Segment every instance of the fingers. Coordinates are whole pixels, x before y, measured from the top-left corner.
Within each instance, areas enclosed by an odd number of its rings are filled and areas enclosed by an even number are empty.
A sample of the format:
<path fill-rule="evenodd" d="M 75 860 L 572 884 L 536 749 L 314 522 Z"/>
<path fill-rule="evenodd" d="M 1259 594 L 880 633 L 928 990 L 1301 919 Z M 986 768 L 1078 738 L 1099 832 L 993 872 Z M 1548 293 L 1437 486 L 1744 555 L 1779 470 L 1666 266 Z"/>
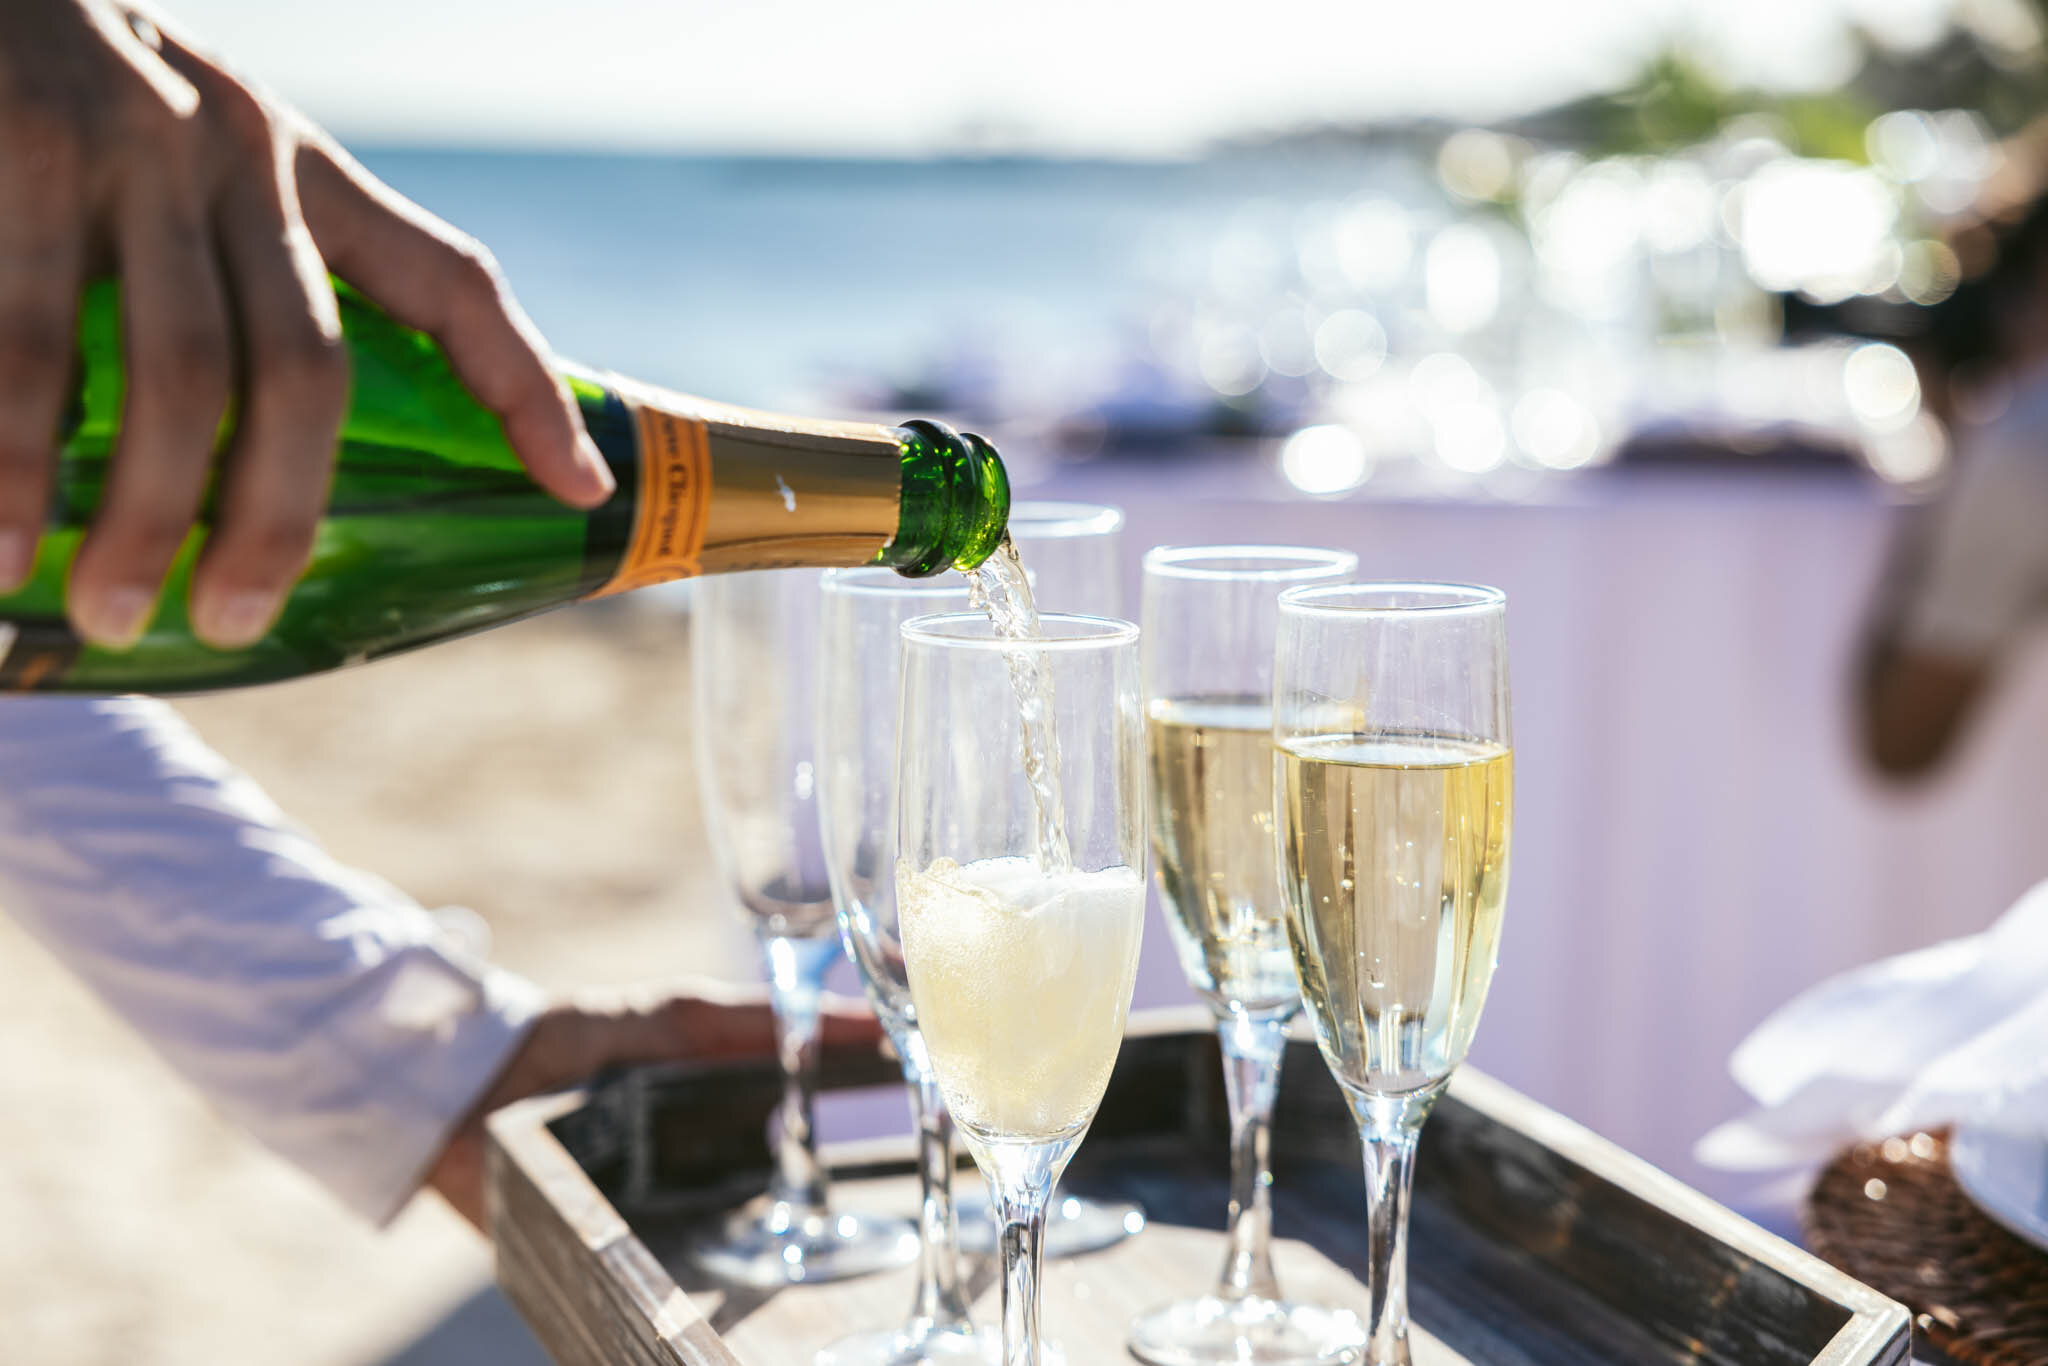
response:
<path fill-rule="evenodd" d="M 775 1019 L 764 988 L 693 982 L 685 989 L 629 1002 L 591 997 L 550 1009 L 536 1026 L 531 1047 L 522 1055 L 522 1094 L 583 1079 L 606 1067 L 668 1061 L 715 1061 L 773 1057 L 776 1050 Z M 828 994 L 821 1002 L 822 1043 L 830 1049 L 876 1049 L 882 1045 L 883 1031 L 866 1003 Z"/>
<path fill-rule="evenodd" d="M 336 272 L 364 291 L 400 321 L 437 337 L 463 383 L 500 418 L 512 447 L 541 486 L 573 506 L 595 506 L 615 489 L 610 470 L 586 433 L 566 385 L 555 372 L 542 339 L 509 292 L 492 258 L 478 245 L 379 183 L 337 148 L 309 142 L 299 158 L 299 187 L 307 223 L 321 252 Z"/>
<path fill-rule="evenodd" d="M 437 1192 L 452 1208 L 481 1233 L 488 1233 L 485 1187 L 484 1146 L 480 1127 L 466 1124 L 450 1141 L 429 1169 L 425 1184 Z"/>
<path fill-rule="evenodd" d="M 671 997 L 653 1006 L 620 1013 L 613 1041 L 625 1052 L 606 1058 L 605 1064 L 681 1060 L 733 1060 L 773 1057 L 776 1047 L 774 1015 L 765 995 L 750 991 L 735 999 L 709 1000 L 698 994 Z M 828 995 L 821 1004 L 821 1042 L 829 1049 L 875 1048 L 884 1038 L 879 1023 L 864 1003 Z"/>
<path fill-rule="evenodd" d="M 725 1004 L 687 996 L 671 998 L 650 1009 L 628 1012 L 622 1019 L 622 1033 L 636 1055 L 618 1061 L 717 1060 L 772 1056 L 775 1050 L 774 1014 L 764 998 Z"/>
<path fill-rule="evenodd" d="M 120 435 L 99 510 L 72 569 L 68 608 L 82 635 L 106 645 L 124 646 L 145 630 L 159 586 L 201 508 L 219 422 L 236 378 L 243 384 L 235 440 L 220 468 L 211 528 L 191 583 L 190 621 L 199 638 L 220 648 L 244 647 L 263 635 L 307 559 L 326 494 L 349 381 L 332 291 L 300 217 L 275 113 L 255 92 L 154 26 L 132 28 L 101 12 L 105 40 L 120 57 L 127 98 L 108 128 L 100 214 L 115 245 L 123 284 L 126 393 Z M 244 362 L 235 374 L 236 339 Z"/>
<path fill-rule="evenodd" d="M 350 375 L 334 297 L 313 242 L 291 206 L 290 188 L 253 175 L 231 185 L 218 204 L 217 231 L 243 345 L 243 403 L 222 475 L 213 529 L 192 580 L 191 617 L 196 635 L 219 648 L 238 648 L 254 642 L 268 630 L 287 592 L 306 564 L 331 483 L 335 445 L 346 410 Z"/>
<path fill-rule="evenodd" d="M 84 261 L 85 170 L 81 146 L 62 123 L 18 109 L 0 111 L 0 256 L 0 593 L 18 587 L 28 574 L 46 513 L 61 419 L 69 387 Z"/>
<path fill-rule="evenodd" d="M 119 252 L 122 264 L 126 385 L 121 431 L 102 503 L 71 572 L 67 605 L 76 626 L 86 638 L 115 647 L 129 645 L 145 627 L 162 581 L 199 509 L 213 455 L 216 433 L 230 398 L 233 375 L 232 345 L 213 248 L 201 208 L 167 182 L 131 195 L 120 211 Z"/>
<path fill-rule="evenodd" d="M 775 1050 L 773 1015 L 763 988 L 693 981 L 683 989 L 631 1004 L 591 999 L 551 1006 L 537 1018 L 511 1059 L 459 1125 L 429 1171 L 427 1182 L 474 1225 L 484 1228 L 482 1120 L 491 1111 L 525 1097 L 583 1081 L 605 1068 L 642 1063 L 772 1057 Z M 864 1003 L 828 994 L 820 1003 L 826 1047 L 876 1047 L 882 1039 L 879 1024 Z"/>
<path fill-rule="evenodd" d="M 659 1008 L 669 1014 L 651 1026 L 674 1047 L 678 1038 L 687 1039 L 688 1058 L 742 1058 L 772 1055 L 776 1049 L 773 1016 L 766 987 L 694 981 L 676 990 Z M 884 1030 L 865 1000 L 826 993 L 820 1001 L 821 1044 L 828 1048 L 874 1048 L 884 1041 Z"/>

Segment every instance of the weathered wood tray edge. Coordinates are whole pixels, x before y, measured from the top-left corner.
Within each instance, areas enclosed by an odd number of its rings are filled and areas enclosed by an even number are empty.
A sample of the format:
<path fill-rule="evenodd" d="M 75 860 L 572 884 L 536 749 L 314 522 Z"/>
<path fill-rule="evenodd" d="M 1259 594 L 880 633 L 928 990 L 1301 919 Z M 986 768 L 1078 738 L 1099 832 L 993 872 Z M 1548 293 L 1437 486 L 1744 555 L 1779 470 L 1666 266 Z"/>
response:
<path fill-rule="evenodd" d="M 592 1104 L 593 1091 L 581 1088 L 521 1102 L 498 1112 L 488 1121 L 487 1194 L 499 1283 L 549 1353 L 562 1366 L 657 1363 L 667 1366 L 742 1366 L 739 1359 L 646 1247 L 550 1126 Z M 1546 1148 L 1597 1180 L 1697 1230 L 1837 1307 L 1848 1317 L 1812 1366 L 1902 1366 L 1909 1361 L 1910 1317 L 1905 1307 L 1711 1200 L 1637 1157 L 1474 1069 L 1466 1068 L 1451 1083 L 1453 1100 Z M 908 1138 L 828 1146 L 827 1159 L 834 1167 L 863 1167 L 912 1157 Z M 1133 1038 L 1202 1032 L 1211 1028 L 1205 1011 L 1171 1010 L 1142 1012 L 1131 1020 Z M 872 1084 L 889 1079 L 894 1065 L 865 1057 L 837 1068 L 836 1084 Z"/>
<path fill-rule="evenodd" d="M 1812 1366 L 1842 1366 L 1846 1363 L 1907 1363 L 1910 1358 L 1910 1315 L 1906 1307 L 1695 1190 L 1659 1168 L 1476 1069 L 1466 1068 L 1452 1078 L 1451 1095 L 1502 1125 L 1520 1131 L 1643 1202 L 1706 1231 L 1726 1245 L 1846 1309 L 1851 1316 Z"/>

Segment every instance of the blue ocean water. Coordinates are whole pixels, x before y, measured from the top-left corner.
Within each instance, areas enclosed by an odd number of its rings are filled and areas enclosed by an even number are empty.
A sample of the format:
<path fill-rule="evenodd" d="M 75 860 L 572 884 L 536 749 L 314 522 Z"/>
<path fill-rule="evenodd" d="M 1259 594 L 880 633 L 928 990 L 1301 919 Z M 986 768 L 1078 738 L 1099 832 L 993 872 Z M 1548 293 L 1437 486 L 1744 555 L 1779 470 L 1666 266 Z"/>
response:
<path fill-rule="evenodd" d="M 481 239 L 497 253 L 522 301 L 562 355 L 709 397 L 765 406 L 803 405 L 872 381 L 908 385 L 936 370 L 1033 367 L 1048 381 L 1109 363 L 1165 302 L 1204 288 L 1216 244 L 1235 236 L 1258 243 L 1286 243 L 1294 219 L 1364 194 L 1422 194 L 1426 182 L 1398 156 L 1362 150 L 1261 149 L 1172 164 L 1022 159 L 854 160 L 378 149 L 357 149 L 366 164 L 396 188 Z"/>

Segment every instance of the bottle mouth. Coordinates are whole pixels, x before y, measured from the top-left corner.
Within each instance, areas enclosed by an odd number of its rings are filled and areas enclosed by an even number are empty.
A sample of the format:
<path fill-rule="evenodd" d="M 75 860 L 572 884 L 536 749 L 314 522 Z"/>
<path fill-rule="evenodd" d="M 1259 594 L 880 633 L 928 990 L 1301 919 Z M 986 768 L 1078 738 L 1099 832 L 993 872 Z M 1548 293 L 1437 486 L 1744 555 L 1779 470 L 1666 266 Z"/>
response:
<path fill-rule="evenodd" d="M 1011 504 L 1007 474 L 995 449 L 977 434 L 957 432 L 943 423 L 920 419 L 904 423 L 901 429 L 910 437 L 905 463 L 905 527 L 920 521 L 915 545 L 887 548 L 900 554 L 889 561 L 899 574 L 913 578 L 928 577 L 949 568 L 971 571 L 992 555 L 1004 537 Z M 940 488 L 919 495 L 921 515 L 910 512 L 913 453 L 924 453 L 937 468 Z"/>

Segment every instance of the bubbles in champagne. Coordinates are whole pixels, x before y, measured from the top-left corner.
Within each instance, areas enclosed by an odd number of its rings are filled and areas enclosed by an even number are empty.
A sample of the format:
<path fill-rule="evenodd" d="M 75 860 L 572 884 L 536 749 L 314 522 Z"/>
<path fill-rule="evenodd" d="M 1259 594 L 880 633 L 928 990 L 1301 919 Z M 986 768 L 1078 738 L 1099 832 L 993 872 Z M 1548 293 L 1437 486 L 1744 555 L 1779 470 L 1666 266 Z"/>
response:
<path fill-rule="evenodd" d="M 1271 705 L 1266 697 L 1230 696 L 1154 700 L 1149 707 L 1148 744 L 1153 785 L 1153 846 L 1168 926 L 1191 984 L 1218 1009 L 1239 1009 L 1259 1015 L 1291 1014 L 1299 1007 L 1299 990 L 1285 929 L 1273 830 Z"/>
<path fill-rule="evenodd" d="M 1494 972 L 1508 868 L 1512 814 L 1512 755 L 1506 746 L 1453 736 L 1337 734 L 1296 737 L 1281 744 L 1278 782 L 1283 811 L 1282 876 L 1288 928 L 1304 999 L 1332 1074 L 1353 1092 L 1395 1095 L 1441 1084 L 1466 1055 Z"/>
<path fill-rule="evenodd" d="M 1038 868 L 1048 873 L 1064 873 L 1072 869 L 1061 784 L 1051 673 L 1042 654 L 1032 651 L 1009 652 L 1008 665 L 1019 714 L 1025 772 L 1034 797 L 1035 849 Z M 998 636 L 1019 642 L 1041 638 L 1041 627 L 1030 585 L 1013 542 L 1006 533 L 994 554 L 967 575 L 970 603 L 988 616 Z"/>
<path fill-rule="evenodd" d="M 948 1105 L 971 1143 L 1045 1142 L 1075 1135 L 1091 1121 L 1116 1059 L 1132 991 L 1143 920 L 1144 884 L 1129 867 L 1047 874 L 1023 857 L 960 864 L 941 857 L 921 871 L 904 862 L 898 865 L 898 902 L 911 992 L 924 1041 Z"/>

